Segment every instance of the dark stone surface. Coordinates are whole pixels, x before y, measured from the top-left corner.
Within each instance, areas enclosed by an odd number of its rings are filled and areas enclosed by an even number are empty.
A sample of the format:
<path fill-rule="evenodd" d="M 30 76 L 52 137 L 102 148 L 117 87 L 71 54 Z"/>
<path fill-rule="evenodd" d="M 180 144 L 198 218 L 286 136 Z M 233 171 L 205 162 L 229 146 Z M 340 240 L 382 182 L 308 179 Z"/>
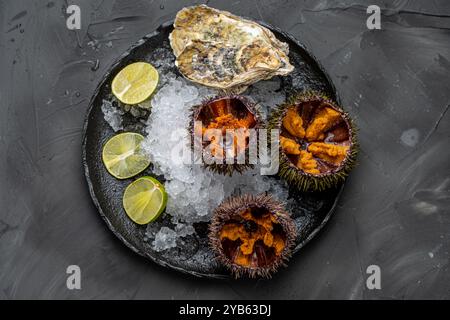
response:
<path fill-rule="evenodd" d="M 166 270 L 137 256 L 116 239 L 103 223 L 90 200 L 83 175 L 81 160 L 81 138 L 83 122 L 89 100 L 98 82 L 114 60 L 133 43 L 165 21 L 172 19 L 177 11 L 190 2 L 132 0 L 128 1 L 78 0 L 82 13 L 82 30 L 75 32 L 65 28 L 65 1 L 22 1 L 0 2 L 0 111 L 0 298 L 260 298 L 450 298 L 449 252 L 450 248 L 450 186 L 449 143 L 450 127 L 450 6 L 447 1 L 289 1 L 269 0 L 239 1 L 210 1 L 208 5 L 267 22 L 291 33 L 305 43 L 323 64 L 333 80 L 345 106 L 355 118 L 360 128 L 359 136 L 362 147 L 358 165 L 349 179 L 336 214 L 321 234 L 290 262 L 289 269 L 270 280 L 248 281 L 221 281 L 201 280 Z M 382 9 L 382 31 L 366 29 L 366 6 L 377 3 Z M 82 271 L 82 290 L 69 291 L 66 287 L 66 266 L 78 264 Z M 366 267 L 373 264 L 381 266 L 382 290 L 367 290 L 366 285 Z"/>

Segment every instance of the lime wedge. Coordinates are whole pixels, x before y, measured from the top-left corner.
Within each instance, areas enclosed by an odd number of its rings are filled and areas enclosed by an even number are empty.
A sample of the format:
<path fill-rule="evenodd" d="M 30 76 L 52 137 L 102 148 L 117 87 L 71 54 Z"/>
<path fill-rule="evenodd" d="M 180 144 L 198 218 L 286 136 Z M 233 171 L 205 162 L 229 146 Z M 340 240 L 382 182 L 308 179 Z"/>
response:
<path fill-rule="evenodd" d="M 149 166 L 150 162 L 147 156 L 142 153 L 140 146 L 145 137 L 137 133 L 125 132 L 114 136 L 107 141 L 103 148 L 102 157 L 104 164 L 109 173 L 118 179 L 126 179 L 134 176 L 145 170 Z"/>
<path fill-rule="evenodd" d="M 133 105 L 141 103 L 150 97 L 156 88 L 159 80 L 159 76 L 157 71 L 151 64 L 144 62 L 136 62 L 125 67 L 114 77 L 111 88 L 114 95 L 123 103 Z"/>
<path fill-rule="evenodd" d="M 142 177 L 131 183 L 126 189 L 123 196 L 123 206 L 127 214 L 131 220 L 138 224 L 147 224 L 155 220 L 162 213 L 166 206 L 167 200 L 167 193 L 166 193 L 163 185 L 157 180 L 151 177 Z"/>

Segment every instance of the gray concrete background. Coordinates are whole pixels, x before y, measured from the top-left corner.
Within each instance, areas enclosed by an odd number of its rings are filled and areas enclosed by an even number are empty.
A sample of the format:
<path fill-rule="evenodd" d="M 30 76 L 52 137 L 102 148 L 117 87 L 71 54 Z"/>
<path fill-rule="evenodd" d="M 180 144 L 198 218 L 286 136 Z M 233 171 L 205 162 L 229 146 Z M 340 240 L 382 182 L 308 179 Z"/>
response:
<path fill-rule="evenodd" d="M 133 43 L 163 22 L 172 19 L 181 7 L 201 1 L 102 0 L 46 1 L 4 0 L 0 5 L 0 298 L 81 299 L 111 298 L 118 299 L 193 299 L 250 298 L 305 299 L 450 298 L 449 252 L 450 248 L 450 146 L 450 5 L 447 0 L 347 1 L 283 1 L 277 0 L 207 1 L 210 6 L 266 21 L 291 33 L 307 45 L 323 64 L 336 85 L 344 104 L 359 124 L 361 145 L 360 164 L 351 175 L 335 216 L 317 238 L 291 260 L 289 267 L 271 280 L 247 281 L 216 281 L 196 279 L 161 268 L 129 251 L 107 228 L 92 205 L 84 179 L 81 161 L 81 139 L 83 123 L 89 100 L 98 82 L 111 63 Z M 65 6 L 78 3 L 82 14 L 82 29 L 76 32 L 68 30 L 65 25 Z M 66 266 L 78 264 L 82 271 L 82 290 L 69 291 L 66 287 Z M 369 31 L 366 26 L 368 4 L 378 4 L 382 9 L 382 30 Z M 382 290 L 366 289 L 366 267 L 373 264 L 379 265 L 382 273 Z"/>

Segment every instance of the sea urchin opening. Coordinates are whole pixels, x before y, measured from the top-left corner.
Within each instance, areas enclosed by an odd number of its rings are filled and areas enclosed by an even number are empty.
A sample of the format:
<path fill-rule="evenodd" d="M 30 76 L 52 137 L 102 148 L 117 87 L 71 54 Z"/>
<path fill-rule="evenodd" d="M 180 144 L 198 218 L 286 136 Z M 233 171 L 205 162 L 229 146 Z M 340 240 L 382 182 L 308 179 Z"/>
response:
<path fill-rule="evenodd" d="M 329 99 L 319 94 L 313 93 L 306 93 L 290 99 L 286 104 L 282 106 L 271 121 L 271 126 L 280 129 L 280 144 L 281 148 L 280 175 L 290 182 L 295 184 L 303 190 L 321 190 L 334 185 L 343 180 L 352 168 L 356 155 L 356 137 L 352 122 L 348 115 Z"/>
<path fill-rule="evenodd" d="M 256 110 L 254 104 L 244 97 L 240 96 L 221 96 L 207 100 L 199 106 L 194 107 L 193 116 L 192 132 L 194 133 L 194 141 L 200 141 L 203 159 L 207 167 L 214 171 L 224 174 L 231 175 L 233 171 L 241 172 L 250 167 L 248 153 L 249 138 L 250 134 L 249 129 L 253 129 L 257 127 L 260 121 Z"/>
<path fill-rule="evenodd" d="M 222 263 L 231 270 L 235 277 L 246 275 L 250 277 L 270 277 L 290 255 L 296 236 L 296 228 L 293 221 L 284 209 L 282 204 L 268 195 L 262 194 L 256 196 L 247 194 L 242 196 L 230 198 L 221 204 L 215 211 L 211 223 L 209 237 L 211 246 Z"/>

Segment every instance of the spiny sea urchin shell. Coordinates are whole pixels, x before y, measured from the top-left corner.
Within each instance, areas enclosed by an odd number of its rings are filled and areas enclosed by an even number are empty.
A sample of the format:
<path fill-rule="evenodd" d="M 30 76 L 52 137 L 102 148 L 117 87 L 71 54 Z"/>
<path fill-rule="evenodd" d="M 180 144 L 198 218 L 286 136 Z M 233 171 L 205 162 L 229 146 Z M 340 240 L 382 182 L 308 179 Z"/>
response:
<path fill-rule="evenodd" d="M 264 277 L 268 278 L 282 266 L 290 256 L 297 233 L 295 224 L 284 208 L 282 204 L 269 195 L 264 194 L 256 195 L 245 194 L 241 196 L 228 198 L 215 210 L 210 225 L 209 237 L 210 245 L 221 263 L 231 270 L 232 274 L 237 278 L 245 275 L 252 278 L 259 277 Z"/>
<path fill-rule="evenodd" d="M 344 181 L 346 177 L 354 166 L 358 149 L 355 126 L 349 115 L 345 112 L 333 101 L 320 93 L 310 91 L 295 95 L 277 109 L 273 114 L 269 123 L 269 129 L 280 129 L 280 164 L 279 175 L 291 184 L 304 191 L 318 191 L 335 186 Z"/>
<path fill-rule="evenodd" d="M 249 129 L 257 129 L 261 124 L 261 118 L 255 104 L 245 97 L 237 95 L 225 95 L 206 99 L 203 103 L 192 108 L 191 133 L 193 136 L 193 146 L 195 151 L 196 146 L 201 148 L 203 163 L 212 171 L 227 175 L 231 175 L 236 171 L 240 173 L 252 166 L 249 161 Z M 215 136 L 218 133 L 220 137 Z"/>

